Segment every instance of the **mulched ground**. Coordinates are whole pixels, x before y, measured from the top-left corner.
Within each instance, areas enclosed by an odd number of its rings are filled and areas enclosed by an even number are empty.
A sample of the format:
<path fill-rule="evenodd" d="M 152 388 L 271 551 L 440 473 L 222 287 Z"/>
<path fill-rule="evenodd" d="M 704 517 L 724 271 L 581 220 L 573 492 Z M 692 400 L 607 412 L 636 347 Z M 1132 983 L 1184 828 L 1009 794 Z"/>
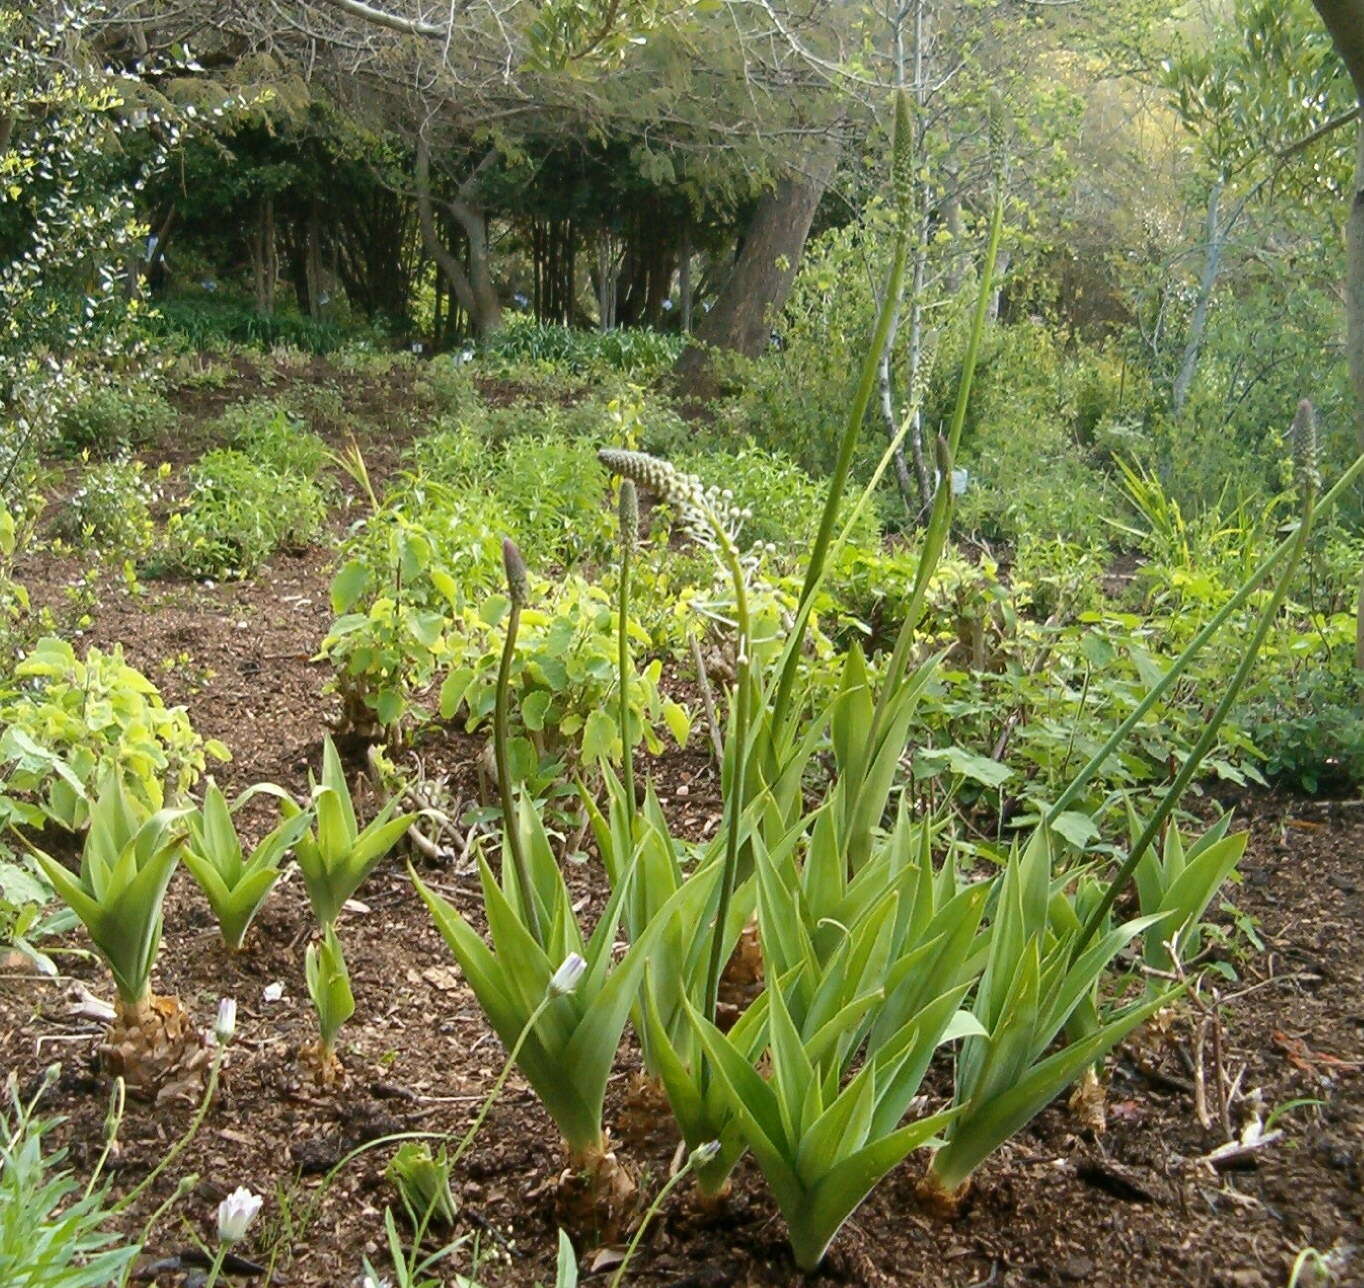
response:
<path fill-rule="evenodd" d="M 1263 1288 L 1283 1284 L 1300 1248 L 1336 1252 L 1335 1284 L 1364 1283 L 1364 1112 L 1364 871 L 1364 809 L 1260 797 L 1239 806 L 1254 835 L 1233 903 L 1265 946 L 1259 953 L 1227 922 L 1238 983 L 1222 983 L 1222 1064 L 1269 1112 L 1296 1099 L 1316 1101 L 1282 1115 L 1283 1138 L 1220 1173 L 1200 1158 L 1227 1139 L 1219 1123 L 1205 1130 L 1195 1116 L 1189 1055 L 1194 1017 L 1186 1012 L 1164 1038 L 1143 1036 L 1113 1061 L 1108 1131 L 1095 1138 L 1059 1103 L 982 1168 L 973 1197 L 955 1221 L 921 1212 L 913 1196 L 921 1160 L 911 1158 L 879 1187 L 836 1242 L 820 1281 L 950 1288 L 1043 1284 Z M 263 1220 L 241 1254 L 274 1267 L 274 1283 L 309 1288 L 358 1284 L 362 1256 L 384 1267 L 382 1211 L 395 1198 L 383 1175 L 390 1147 L 362 1154 L 322 1193 L 320 1176 L 357 1145 L 395 1131 L 462 1132 L 504 1058 L 397 859 L 372 876 L 341 926 L 359 1009 L 340 1042 L 350 1084 L 337 1095 L 316 1091 L 294 1057 L 314 1033 L 302 963 L 312 924 L 300 881 L 286 881 L 267 905 L 245 953 L 235 959 L 222 948 L 209 913 L 182 872 L 171 889 L 156 983 L 209 1025 L 220 996 L 239 999 L 238 1031 L 220 1098 L 174 1172 L 199 1174 L 198 1186 L 153 1234 L 146 1263 L 173 1261 L 210 1230 L 218 1198 L 239 1184 L 268 1196 Z M 329 551 L 279 557 L 253 581 L 212 587 L 150 581 L 141 596 L 103 592 L 84 637 L 103 646 L 121 641 L 130 660 L 157 680 L 168 702 L 185 702 L 196 728 L 229 744 L 235 759 L 215 772 L 233 791 L 264 778 L 301 792 L 337 703 L 323 694 L 326 666 L 309 661 L 328 624 Z M 553 1282 L 556 1178 L 562 1167 L 551 1122 L 514 1076 L 457 1176 L 467 1254 L 453 1264 L 486 1286 Z M 109 986 L 95 963 L 67 956 L 68 977 L 48 982 L 10 966 L 0 972 L 0 1066 L 30 1085 L 53 1060 L 63 1068 L 43 1110 L 67 1118 L 59 1133 L 79 1171 L 100 1151 L 108 1091 L 92 1064 L 100 1027 L 68 1013 L 68 992 L 76 980 L 107 997 Z M 783 1227 L 752 1163 L 742 1163 L 728 1204 L 703 1210 L 682 1187 L 670 1200 L 631 1270 L 633 1282 L 654 1285 L 783 1285 L 803 1282 L 786 1253 Z M 664 1112 L 632 1095 L 633 1055 L 627 1051 L 612 1082 L 607 1117 L 646 1195 L 666 1177 L 676 1141 Z M 695 834 L 715 824 L 718 802 L 714 772 L 696 749 L 650 765 L 677 825 Z M 183 1129 L 185 1112 L 130 1105 L 113 1161 L 116 1191 L 135 1185 Z M 420 745 L 426 765 L 450 773 L 458 794 L 475 795 L 477 742 L 453 732 Z M 38 601 L 59 604 L 76 564 L 34 558 L 19 570 Z M 429 881 L 467 913 L 478 905 L 475 879 L 456 870 L 430 870 Z M 572 869 L 585 899 L 600 897 L 601 877 L 591 864 Z M 143 1280 L 166 1285 L 196 1282 L 184 1263 Z M 141 1208 L 144 1216 L 176 1183 L 165 1176 Z"/>

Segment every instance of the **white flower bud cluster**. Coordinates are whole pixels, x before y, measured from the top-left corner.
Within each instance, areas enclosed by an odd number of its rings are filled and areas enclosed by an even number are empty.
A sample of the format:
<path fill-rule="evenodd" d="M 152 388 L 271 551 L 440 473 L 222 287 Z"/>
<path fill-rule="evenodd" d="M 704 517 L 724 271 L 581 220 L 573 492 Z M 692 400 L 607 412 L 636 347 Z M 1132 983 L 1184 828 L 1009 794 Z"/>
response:
<path fill-rule="evenodd" d="M 672 505 L 677 511 L 680 526 L 689 538 L 709 548 L 714 547 L 715 539 L 705 511 L 712 509 L 711 494 L 715 489 L 707 491 L 698 479 L 679 470 L 668 462 L 643 452 L 605 448 L 598 451 L 598 458 L 609 471 L 650 490 L 660 499 Z"/>

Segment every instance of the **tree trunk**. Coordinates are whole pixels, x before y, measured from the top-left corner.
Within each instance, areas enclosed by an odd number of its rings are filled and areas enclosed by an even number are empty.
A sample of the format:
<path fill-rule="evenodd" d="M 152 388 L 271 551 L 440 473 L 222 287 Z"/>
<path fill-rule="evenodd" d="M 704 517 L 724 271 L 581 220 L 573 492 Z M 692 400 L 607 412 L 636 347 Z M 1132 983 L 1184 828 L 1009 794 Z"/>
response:
<path fill-rule="evenodd" d="M 696 329 L 698 344 L 685 350 L 676 367 L 684 391 L 695 397 L 708 397 L 715 391 L 706 346 L 732 350 L 748 357 L 757 357 L 769 347 L 772 316 L 785 305 L 814 215 L 835 168 L 839 150 L 829 141 L 813 157 L 808 173 L 786 175 L 760 199 L 747 228 L 730 275 L 713 306 Z"/>
<path fill-rule="evenodd" d="M 478 171 L 466 181 L 455 200 L 443 203 L 459 224 L 468 241 L 469 267 L 467 272 L 441 240 L 436 223 L 430 176 L 430 145 L 425 133 L 418 135 L 416 155 L 415 185 L 422 238 L 427 251 L 445 276 L 453 294 L 468 316 L 477 337 L 484 341 L 502 326 L 502 310 L 492 281 L 485 212 L 470 200 L 469 191 Z"/>
<path fill-rule="evenodd" d="M 679 286 L 680 330 L 684 336 L 691 333 L 692 325 L 693 290 L 692 285 L 692 255 L 691 225 L 689 219 L 683 229 L 679 269 Z"/>
<path fill-rule="evenodd" d="M 1356 170 L 1347 225 L 1346 297 L 1348 362 L 1356 403 L 1356 428 L 1358 447 L 1364 452 L 1364 115 L 1357 130 Z M 1356 653 L 1355 666 L 1364 670 L 1364 573 L 1362 573 L 1357 609 Z M 1364 96 L 1360 106 L 1364 110 Z"/>
<path fill-rule="evenodd" d="M 1220 202 L 1224 183 L 1219 177 L 1212 186 L 1208 201 L 1205 254 L 1195 306 L 1190 322 L 1181 365 L 1173 386 L 1171 408 L 1174 418 L 1180 417 L 1187 403 L 1200 355 L 1213 293 L 1220 273 L 1221 261 L 1227 230 L 1222 221 Z"/>
<path fill-rule="evenodd" d="M 1364 120 L 1362 116 L 1358 135 L 1356 172 L 1347 224 L 1346 304 L 1349 369 L 1356 398 L 1356 427 L 1360 447 L 1364 450 Z M 1364 0 L 1312 0 L 1349 72 L 1362 113 L 1364 109 Z M 1364 579 L 1362 575 L 1357 612 L 1356 666 L 1364 670 Z"/>
<path fill-rule="evenodd" d="M 323 316 L 325 291 L 323 282 L 321 209 L 319 201 L 314 197 L 310 202 L 307 222 L 305 271 L 307 277 L 310 319 L 315 322 L 321 321 Z"/>
<path fill-rule="evenodd" d="M 261 199 L 256 224 L 251 241 L 254 294 L 257 311 L 267 315 L 274 313 L 274 295 L 278 268 L 275 244 L 275 226 L 273 197 L 268 195 Z"/>

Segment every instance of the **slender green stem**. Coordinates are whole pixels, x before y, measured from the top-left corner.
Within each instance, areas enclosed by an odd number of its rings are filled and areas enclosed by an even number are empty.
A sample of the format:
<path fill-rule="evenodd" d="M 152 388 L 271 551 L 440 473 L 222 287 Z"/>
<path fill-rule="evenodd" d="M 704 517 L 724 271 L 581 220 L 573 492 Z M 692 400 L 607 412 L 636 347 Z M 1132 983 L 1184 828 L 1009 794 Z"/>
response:
<path fill-rule="evenodd" d="M 819 527 L 811 549 L 799 601 L 796 622 L 784 662 L 773 707 L 773 723 L 779 726 L 788 705 L 810 615 L 809 610 L 823 573 L 845 487 L 872 392 L 878 376 L 881 359 L 899 306 L 909 247 L 909 218 L 903 216 L 897 228 L 891 269 L 875 327 L 845 424 L 833 474 L 830 480 Z"/>
<path fill-rule="evenodd" d="M 1175 683 L 1205 644 L 1216 634 L 1231 615 L 1245 604 L 1263 580 L 1294 548 L 1298 534 L 1292 534 L 1266 556 L 1237 591 L 1194 637 L 1160 680 L 1079 772 L 1047 812 L 1044 822 L 1049 825 L 1076 800 L 1094 776 L 1099 772 L 1132 730 Z M 1338 481 L 1314 506 L 1315 514 L 1323 514 L 1333 506 L 1364 470 L 1364 455 L 1349 467 Z"/>
<path fill-rule="evenodd" d="M 714 523 L 723 557 L 733 582 L 736 599 L 737 651 L 735 688 L 733 702 L 733 757 L 726 807 L 726 847 L 706 979 L 705 1014 L 713 1022 L 716 1016 L 719 982 L 724 965 L 725 931 L 736 882 L 739 859 L 741 821 L 743 816 L 751 693 L 752 637 L 746 583 L 738 554 L 721 525 Z"/>
<path fill-rule="evenodd" d="M 1005 196 L 1002 185 L 997 190 L 984 263 L 955 405 L 947 437 L 949 452 L 955 458 L 959 447 L 981 345 L 1002 235 L 1005 206 Z"/>
<path fill-rule="evenodd" d="M 849 541 L 858 519 L 870 501 L 912 425 L 912 417 L 907 414 L 893 439 L 889 441 L 874 471 L 859 495 L 830 551 L 816 580 L 811 598 L 797 608 L 792 628 L 782 652 L 783 669 L 793 653 L 798 653 L 800 648 L 796 641 L 803 640 L 805 629 L 813 610 L 814 598 L 827 576 L 829 565 Z M 778 715 L 774 707 L 774 738 L 780 742 L 786 729 L 777 725 Z M 779 714 L 787 726 L 794 724 L 794 716 L 787 710 Z"/>
<path fill-rule="evenodd" d="M 873 717 L 871 739 L 875 746 L 884 730 L 884 722 L 903 681 L 932 578 L 943 553 L 951 525 L 953 502 L 951 479 L 953 463 L 957 455 L 983 337 L 1003 227 L 1005 199 L 1002 185 L 996 194 L 989 235 L 953 415 L 946 438 L 938 440 L 936 459 L 939 483 L 916 572 L 911 598 L 892 653 Z"/>
<path fill-rule="evenodd" d="M 630 837 L 633 845 L 636 804 L 633 750 L 630 728 L 630 655 L 628 633 L 631 563 L 631 540 L 622 533 L 622 546 L 618 611 L 618 648 L 619 722 L 622 745 L 622 770 Z"/>
<path fill-rule="evenodd" d="M 476 1117 L 450 1159 L 450 1167 L 454 1167 L 467 1151 L 476 1137 L 493 1105 L 500 1094 L 518 1059 L 524 1044 L 547 1008 L 555 998 L 552 994 L 547 994 L 532 1012 L 507 1057 L 498 1076 L 484 1100 Z"/>
<path fill-rule="evenodd" d="M 1300 525 L 1291 540 L 1287 560 L 1237 668 L 1193 749 L 1186 758 L 1178 774 L 1087 920 L 1072 950 L 1072 960 L 1076 959 L 1093 937 L 1108 915 L 1121 890 L 1131 877 L 1141 859 L 1197 772 L 1203 759 L 1213 747 L 1222 724 L 1249 676 L 1264 640 L 1286 597 L 1312 529 L 1315 512 L 1314 500 L 1309 493 Z"/>
<path fill-rule="evenodd" d="M 620 1288 L 627 1269 L 648 1227 L 672 1192 L 693 1169 L 693 1158 L 690 1154 L 685 1163 L 661 1188 L 645 1213 L 627 1247 L 623 1258 L 610 1282 L 609 1288 Z"/>
<path fill-rule="evenodd" d="M 494 737 L 494 751 L 506 846 L 512 860 L 521 892 L 528 930 L 537 943 L 543 946 L 544 939 L 541 927 L 536 893 L 520 836 L 508 749 L 509 695 L 511 673 L 522 608 L 513 594 L 508 612 L 507 629 L 496 683 Z"/>
<path fill-rule="evenodd" d="M 137 1242 L 139 1249 L 144 1248 L 150 1240 L 151 1233 L 162 1218 L 180 1199 L 198 1184 L 199 1178 L 198 1173 L 190 1173 L 179 1180 L 175 1189 L 151 1214 L 144 1225 Z M 131 1279 L 134 1263 L 130 1262 L 125 1268 L 119 1282 L 118 1288 L 126 1288 Z M 122 1209 L 114 1208 L 115 1213 Z"/>
<path fill-rule="evenodd" d="M 227 1244 L 220 1244 L 215 1253 L 214 1258 L 203 1286 L 203 1288 L 214 1288 L 221 1272 L 222 1267 L 228 1252 Z"/>
<path fill-rule="evenodd" d="M 874 747 L 879 742 L 888 713 L 908 669 L 910 656 L 924 610 L 928 591 L 944 550 L 951 525 L 953 502 L 950 483 L 952 459 L 950 449 L 941 437 L 938 441 L 937 461 L 940 480 L 916 569 L 914 585 L 877 700 L 869 739 Z"/>
<path fill-rule="evenodd" d="M 219 1084 L 222 1063 L 227 1049 L 224 1045 L 215 1050 L 211 1063 L 209 1076 L 204 1095 L 187 1129 L 150 1172 L 110 1210 L 116 1216 L 131 1207 L 137 1200 L 180 1155 L 199 1132 L 214 1098 Z"/>
<path fill-rule="evenodd" d="M 101 1177 L 109 1156 L 117 1139 L 117 1134 L 124 1115 L 126 1100 L 126 1084 L 121 1076 L 116 1078 L 111 1095 L 110 1108 L 106 1118 L 104 1146 L 92 1172 L 83 1196 L 88 1199 L 93 1192 Z"/>

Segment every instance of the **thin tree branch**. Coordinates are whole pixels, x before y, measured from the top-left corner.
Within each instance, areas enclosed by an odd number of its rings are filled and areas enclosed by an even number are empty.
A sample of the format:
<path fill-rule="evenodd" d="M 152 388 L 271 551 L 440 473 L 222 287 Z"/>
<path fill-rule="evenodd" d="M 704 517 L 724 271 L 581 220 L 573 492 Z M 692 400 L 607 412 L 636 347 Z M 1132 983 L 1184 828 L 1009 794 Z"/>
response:
<path fill-rule="evenodd" d="M 357 0 L 323 0 L 327 3 L 365 21 L 403 33 L 445 39 L 448 30 L 443 26 L 388 13 Z"/>

